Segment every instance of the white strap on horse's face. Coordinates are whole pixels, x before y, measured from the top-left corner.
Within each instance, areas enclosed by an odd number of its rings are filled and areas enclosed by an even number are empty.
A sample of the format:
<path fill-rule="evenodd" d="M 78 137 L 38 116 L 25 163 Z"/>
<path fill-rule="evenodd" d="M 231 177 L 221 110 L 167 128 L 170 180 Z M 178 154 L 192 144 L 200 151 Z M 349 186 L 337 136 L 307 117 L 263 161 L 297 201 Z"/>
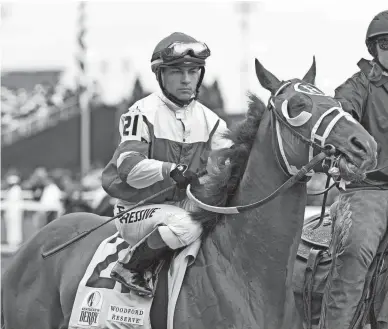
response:
<path fill-rule="evenodd" d="M 280 125 L 278 120 L 275 116 L 275 128 L 278 145 L 281 156 L 289 174 L 294 176 L 298 172 L 298 168 L 295 166 L 290 164 L 286 156 L 283 145 L 283 141 L 281 133 Z M 282 104 L 281 110 L 284 117 L 290 125 L 295 126 L 300 126 L 307 122 L 308 120 L 302 123 L 306 117 L 302 117 L 298 116 L 294 118 L 289 117 L 287 108 L 288 102 L 286 99 Z M 282 84 L 275 93 L 270 99 L 269 102 L 272 107 L 275 112 L 276 108 L 273 99 L 280 94 L 281 91 L 291 84 L 291 81 L 288 81 Z M 309 173 L 306 175 L 310 175 Z"/>
<path fill-rule="evenodd" d="M 283 116 L 291 126 L 297 127 L 301 126 L 307 122 L 309 121 L 309 120 L 312 116 L 312 114 L 306 111 L 302 111 L 298 116 L 291 118 L 289 115 L 287 105 L 288 107 L 288 100 L 284 100 L 281 106 L 281 109 Z M 289 82 L 286 82 L 281 86 L 279 88 L 276 92 L 272 98 L 271 96 L 270 102 L 271 106 L 275 109 L 275 106 L 273 100 L 282 90 L 290 84 L 291 84 L 291 81 L 287 81 Z"/>
<path fill-rule="evenodd" d="M 272 107 L 275 109 L 275 105 L 273 101 L 274 98 L 279 95 L 280 92 L 286 87 L 291 84 L 291 81 L 288 81 L 286 82 L 278 88 L 278 89 L 272 97 L 271 96 L 269 101 Z"/>
<path fill-rule="evenodd" d="M 324 112 L 319 118 L 311 130 L 311 140 L 318 143 L 322 147 L 324 147 L 328 137 L 338 121 L 343 117 L 349 120 L 355 121 L 351 115 L 343 110 L 339 102 L 339 106 L 335 106 Z M 284 100 L 281 106 L 281 109 L 283 116 L 289 124 L 295 127 L 299 127 L 306 123 L 311 119 L 312 115 L 310 112 L 303 111 L 297 116 L 293 118 L 289 117 L 287 106 L 288 106 L 288 100 Z M 299 171 L 296 167 L 290 164 L 287 158 L 283 147 L 283 143 L 280 126 L 278 121 L 276 118 L 276 132 L 280 153 L 290 175 L 294 175 Z M 324 119 L 334 111 L 338 111 L 338 114 L 333 118 L 324 131 L 322 136 L 318 134 L 316 134 Z M 287 81 L 281 86 L 279 88 L 270 100 L 271 105 L 275 110 L 275 106 L 273 99 L 286 87 L 291 84 L 291 81 Z M 309 160 L 310 162 L 314 155 L 314 150 L 313 146 L 309 146 Z M 313 175 L 314 171 L 312 170 L 307 176 Z"/>
<path fill-rule="evenodd" d="M 314 126 L 311 132 L 311 140 L 318 142 L 320 146 L 324 147 L 326 140 L 337 123 L 343 116 L 348 120 L 355 121 L 353 117 L 348 113 L 343 110 L 339 102 L 339 107 L 335 106 L 324 112 L 317 121 Z M 327 126 L 322 135 L 318 135 L 317 132 L 325 117 L 329 115 L 334 111 L 338 111 L 338 113 L 331 121 Z M 309 162 L 313 157 L 314 149 L 310 145 L 309 154 Z"/>
<path fill-rule="evenodd" d="M 301 126 L 306 123 L 311 119 L 312 115 L 310 112 L 303 111 L 297 116 L 293 118 L 290 117 L 287 108 L 288 104 L 288 100 L 284 100 L 281 106 L 281 109 L 283 116 L 286 120 L 291 126 L 297 127 Z M 277 140 L 280 153 L 287 170 L 290 175 L 294 175 L 298 173 L 299 169 L 295 166 L 291 164 L 288 160 L 284 150 L 283 141 L 281 133 L 280 125 L 278 119 L 275 118 L 275 127 Z M 279 88 L 276 92 L 273 97 L 270 98 L 270 103 L 275 111 L 275 105 L 273 100 L 283 89 L 291 84 L 291 81 L 287 81 L 281 86 Z M 315 172 L 311 172 L 306 174 L 306 176 L 311 176 Z"/>
<path fill-rule="evenodd" d="M 293 118 L 289 117 L 288 108 L 288 100 L 284 100 L 282 104 L 281 109 L 283 115 L 289 124 L 295 127 L 298 127 L 303 125 L 309 121 L 312 116 L 312 114 L 306 111 L 302 111 L 300 114 Z"/>

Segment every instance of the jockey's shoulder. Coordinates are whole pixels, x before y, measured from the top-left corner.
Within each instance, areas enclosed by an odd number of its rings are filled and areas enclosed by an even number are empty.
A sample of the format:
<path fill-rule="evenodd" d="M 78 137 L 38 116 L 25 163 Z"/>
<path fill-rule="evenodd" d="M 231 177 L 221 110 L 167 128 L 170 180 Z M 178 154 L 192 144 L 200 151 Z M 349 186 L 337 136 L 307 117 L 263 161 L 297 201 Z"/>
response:
<path fill-rule="evenodd" d="M 149 122 L 153 123 L 154 121 L 155 114 L 156 112 L 162 105 L 159 98 L 156 93 L 153 93 L 137 101 L 132 105 L 128 108 L 128 110 L 121 115 L 122 118 L 125 117 L 129 116 L 142 115 L 144 119 L 145 117 Z"/>
<path fill-rule="evenodd" d="M 155 92 L 135 102 L 128 110 L 124 115 L 131 114 L 140 113 L 152 121 L 156 111 L 162 107 L 166 107 L 167 106 L 163 100 L 163 96 L 161 96 L 160 92 Z M 202 112 L 208 121 L 215 122 L 219 120 L 223 121 L 217 114 L 199 101 L 195 100 L 192 105 L 193 110 L 196 112 Z"/>
<path fill-rule="evenodd" d="M 197 111 L 201 111 L 204 115 L 208 123 L 212 126 L 218 122 L 222 123 L 222 125 L 226 126 L 226 123 L 224 119 L 217 114 L 217 113 L 210 109 L 199 101 L 197 100 L 195 100 Z"/>
<path fill-rule="evenodd" d="M 388 75 L 377 62 L 373 60 L 369 60 L 362 58 L 357 64 L 360 70 L 352 77 L 356 78 L 365 84 L 372 83 L 378 85 L 387 83 L 388 79 Z"/>
<path fill-rule="evenodd" d="M 215 118 L 219 118 L 219 116 L 213 111 L 199 101 L 197 100 L 195 100 L 195 101 L 197 108 L 201 109 L 207 116 Z"/>
<path fill-rule="evenodd" d="M 131 106 L 129 108 L 127 112 L 128 113 L 135 112 L 139 112 L 145 115 L 155 111 L 158 107 L 162 105 L 162 104 L 157 94 L 158 93 L 151 93 L 151 94 L 137 101 Z"/>

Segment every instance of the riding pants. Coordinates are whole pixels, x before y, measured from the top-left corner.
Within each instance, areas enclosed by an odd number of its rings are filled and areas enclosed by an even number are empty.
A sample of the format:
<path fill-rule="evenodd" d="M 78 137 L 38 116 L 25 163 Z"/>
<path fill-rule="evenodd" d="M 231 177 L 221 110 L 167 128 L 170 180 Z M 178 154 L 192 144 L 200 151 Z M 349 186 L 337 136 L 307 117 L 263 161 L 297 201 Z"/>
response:
<path fill-rule="evenodd" d="M 361 298 L 367 273 L 370 266 L 375 256 L 380 243 L 387 229 L 388 213 L 388 190 L 355 190 L 349 189 L 341 194 L 333 223 L 333 234 L 330 249 L 333 256 L 333 260 L 324 292 L 320 322 L 320 329 L 348 329 Z"/>

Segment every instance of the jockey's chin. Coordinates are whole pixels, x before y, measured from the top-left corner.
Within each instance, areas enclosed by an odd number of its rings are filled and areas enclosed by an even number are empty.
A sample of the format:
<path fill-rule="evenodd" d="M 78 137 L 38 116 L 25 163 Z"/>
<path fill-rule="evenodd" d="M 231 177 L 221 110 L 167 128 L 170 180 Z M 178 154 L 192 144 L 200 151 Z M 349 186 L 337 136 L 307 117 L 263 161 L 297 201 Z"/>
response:
<path fill-rule="evenodd" d="M 340 173 L 340 177 L 346 181 L 351 182 L 359 182 L 365 179 L 366 176 L 365 171 L 353 163 L 347 160 L 345 155 L 340 160 L 338 165 Z"/>
<path fill-rule="evenodd" d="M 187 101 L 194 97 L 193 91 L 189 88 L 180 88 L 182 89 L 178 89 L 175 91 L 175 95 L 179 100 L 183 101 Z"/>

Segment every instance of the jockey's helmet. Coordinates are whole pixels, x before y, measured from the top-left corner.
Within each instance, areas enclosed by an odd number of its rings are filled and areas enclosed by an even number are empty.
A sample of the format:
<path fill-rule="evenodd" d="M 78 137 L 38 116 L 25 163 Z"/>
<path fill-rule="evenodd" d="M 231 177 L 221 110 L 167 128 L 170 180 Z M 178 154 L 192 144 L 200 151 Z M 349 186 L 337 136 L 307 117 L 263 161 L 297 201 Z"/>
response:
<path fill-rule="evenodd" d="M 178 32 L 175 32 L 163 39 L 156 45 L 151 58 L 151 69 L 156 74 L 157 80 L 165 96 L 180 106 L 187 105 L 192 99 L 185 103 L 177 99 L 164 88 L 162 81 L 160 68 L 173 66 L 186 67 L 200 67 L 201 73 L 193 100 L 197 95 L 205 73 L 205 66 L 206 58 L 210 56 L 210 50 L 207 45 L 186 34 Z"/>
<path fill-rule="evenodd" d="M 205 43 L 200 42 L 188 35 L 179 32 L 175 32 L 160 41 L 156 46 L 153 52 L 151 60 L 151 69 L 155 74 L 159 67 L 172 66 L 183 66 L 204 67 L 206 58 L 210 56 L 210 50 Z"/>
<path fill-rule="evenodd" d="M 365 41 L 369 52 L 373 57 L 377 57 L 376 46 L 376 41 L 378 37 L 384 35 L 388 35 L 388 10 L 385 10 L 376 15 L 371 22 L 368 27 L 366 35 L 366 39 Z"/>

